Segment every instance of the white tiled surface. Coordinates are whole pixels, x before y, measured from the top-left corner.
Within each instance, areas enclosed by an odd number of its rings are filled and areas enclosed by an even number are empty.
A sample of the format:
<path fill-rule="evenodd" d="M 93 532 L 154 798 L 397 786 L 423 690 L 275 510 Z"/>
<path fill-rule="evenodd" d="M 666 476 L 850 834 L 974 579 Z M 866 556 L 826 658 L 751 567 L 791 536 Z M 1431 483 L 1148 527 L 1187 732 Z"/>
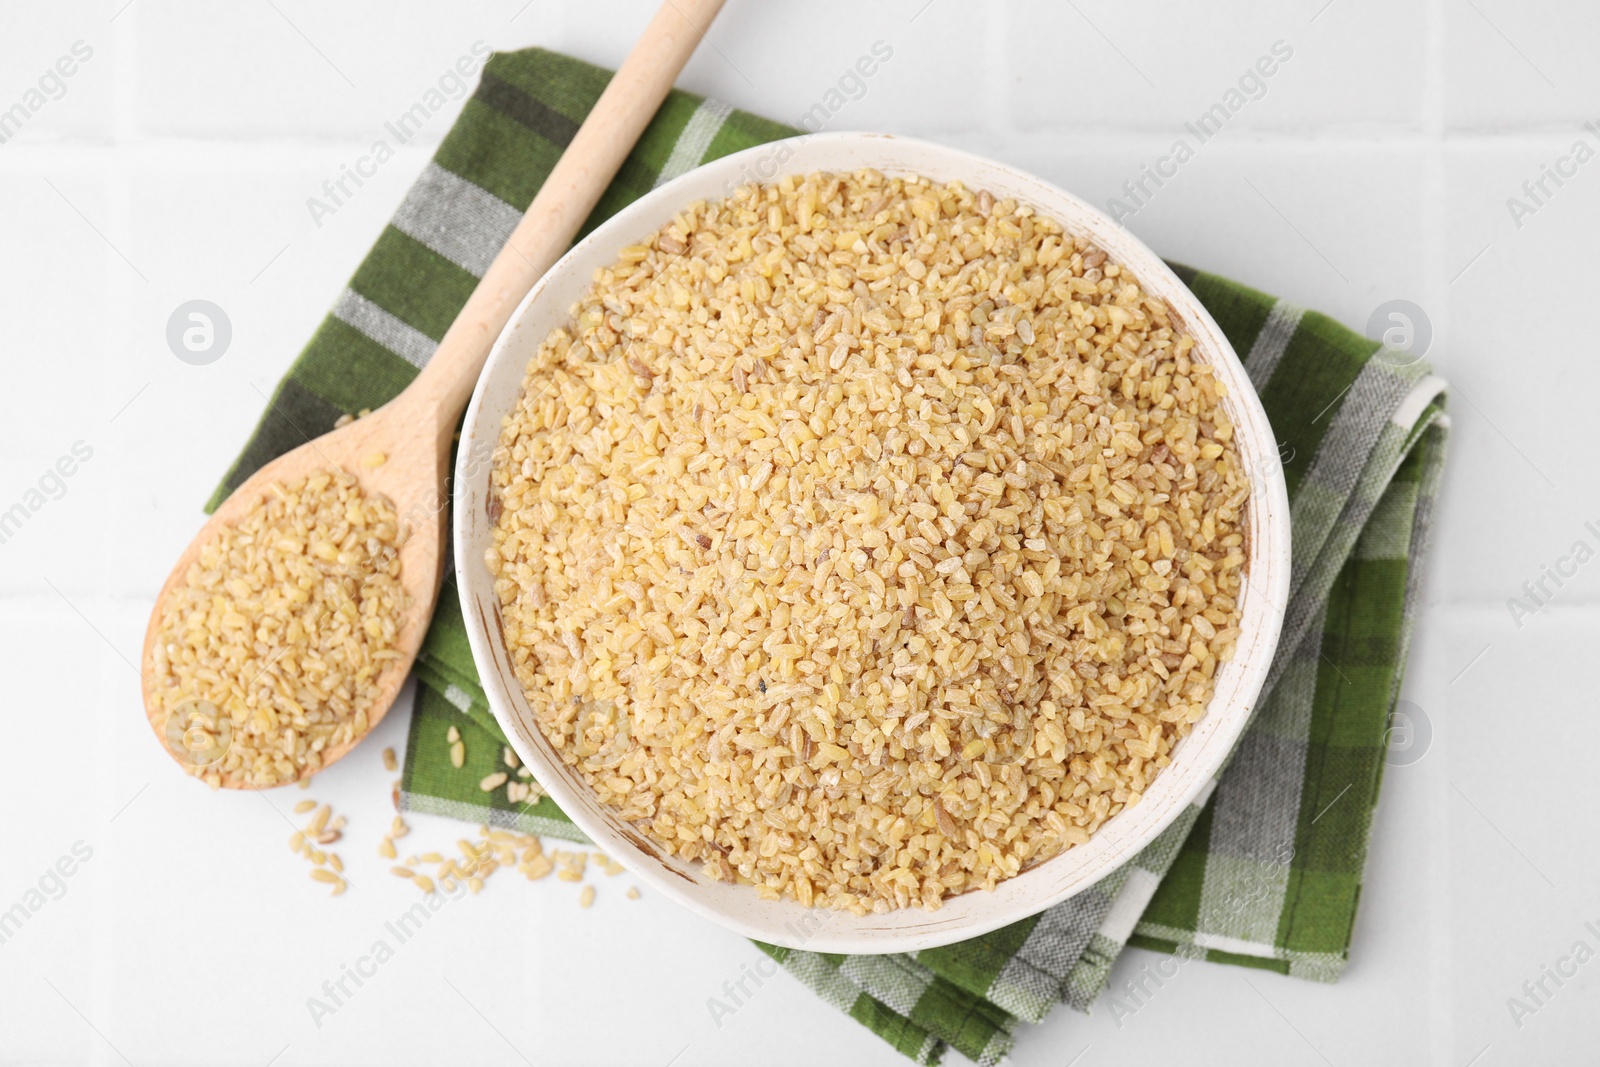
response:
<path fill-rule="evenodd" d="M 615 882 L 583 913 L 570 886 L 501 884 L 441 917 L 319 1028 L 305 1001 L 363 952 L 412 897 L 370 854 L 389 796 L 377 749 L 404 739 L 399 715 L 367 750 L 320 779 L 316 794 L 351 812 L 352 892 L 327 902 L 285 851 L 287 797 L 210 797 L 173 773 L 139 718 L 133 660 L 154 590 L 262 403 L 449 124 L 444 114 L 320 229 L 304 202 L 478 39 L 503 50 L 538 43 L 614 65 L 649 14 L 649 3 L 244 0 L 0 0 L 0 109 L 11 106 L 80 39 L 94 54 L 0 151 L 1 510 L 79 440 L 94 454 L 0 552 L 0 639 L 11 687 L 0 767 L 0 910 L 11 905 L 78 840 L 94 852 L 0 952 L 0 1063 L 483 1063 L 900 1063 L 884 1045 L 783 977 L 718 1028 L 705 1002 L 756 958 L 753 948 L 651 898 L 628 903 Z M 1600 379 L 1591 338 L 1600 162 L 1589 162 L 1518 228 L 1505 201 L 1572 146 L 1600 116 L 1599 15 L 1575 2 L 1333 0 L 967 5 L 948 0 L 774 5 L 732 0 L 682 81 L 780 120 L 800 116 L 877 40 L 895 54 L 828 128 L 878 128 L 942 140 L 1026 166 L 1103 205 L 1280 40 L 1294 55 L 1128 224 L 1163 254 L 1237 277 L 1360 325 L 1382 300 L 1413 299 L 1433 317 L 1436 362 L 1453 381 L 1456 434 L 1407 696 L 1431 718 L 1434 743 L 1422 761 L 1389 771 L 1348 976 L 1334 988 L 1205 964 L 1188 965 L 1132 1016 L 1059 1014 L 1020 1036 L 1017 1063 L 1558 1064 L 1592 1062 L 1600 962 L 1588 962 L 1517 1026 L 1507 1002 L 1599 927 L 1592 667 L 1600 634 L 1600 563 L 1588 564 L 1518 629 L 1505 602 L 1600 521 L 1600 473 L 1586 431 Z M 224 306 L 236 331 L 229 354 L 208 368 L 178 363 L 162 336 L 169 311 L 196 296 Z M 415 840 L 448 843 L 455 828 L 419 818 Z M 1134 951 L 1118 965 L 1116 986 L 1156 959 Z"/>

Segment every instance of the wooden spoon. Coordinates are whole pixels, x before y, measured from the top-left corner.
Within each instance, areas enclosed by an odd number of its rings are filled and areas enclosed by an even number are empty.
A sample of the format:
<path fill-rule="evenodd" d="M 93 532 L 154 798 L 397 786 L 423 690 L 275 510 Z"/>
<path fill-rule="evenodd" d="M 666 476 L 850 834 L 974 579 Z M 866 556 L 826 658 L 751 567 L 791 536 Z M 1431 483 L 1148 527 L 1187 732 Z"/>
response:
<path fill-rule="evenodd" d="M 142 653 L 142 687 L 147 719 L 175 761 L 188 763 L 166 743 L 166 717 L 156 691 L 153 658 L 162 607 L 207 542 L 268 494 L 271 483 L 295 483 L 333 467 L 356 474 L 365 493 L 387 495 L 409 533 L 401 551 L 400 580 L 409 598 L 393 649 L 401 654 L 377 680 L 378 693 L 366 710 L 370 731 L 391 707 L 418 651 L 434 609 L 443 576 L 448 504 L 447 474 L 453 434 L 492 345 L 525 295 L 564 252 L 660 105 L 724 0 L 666 0 L 581 126 L 504 247 L 488 269 L 419 376 L 400 395 L 370 415 L 319 437 L 264 465 L 223 502 L 180 557 L 158 595 Z M 336 762 L 360 741 L 362 736 L 322 752 L 322 768 Z M 223 775 L 221 785 L 230 788 L 250 788 L 236 775 Z M 385 460 L 375 467 L 366 464 L 381 455 Z"/>

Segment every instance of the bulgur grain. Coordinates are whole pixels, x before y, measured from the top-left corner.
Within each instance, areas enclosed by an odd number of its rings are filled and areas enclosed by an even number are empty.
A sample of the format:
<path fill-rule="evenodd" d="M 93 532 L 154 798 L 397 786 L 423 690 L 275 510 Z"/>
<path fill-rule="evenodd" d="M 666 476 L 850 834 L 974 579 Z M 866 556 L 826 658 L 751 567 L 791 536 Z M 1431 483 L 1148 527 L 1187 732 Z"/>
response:
<path fill-rule="evenodd" d="M 946 895 L 994 885 L 1088 837 L 1140 798 L 1210 700 L 1213 674 L 1236 640 L 1247 484 L 1218 382 L 1168 308 L 1101 251 L 1026 205 L 963 188 L 866 172 L 793 177 L 690 206 L 656 237 L 624 251 L 538 349 L 494 454 L 490 488 L 499 513 L 485 560 L 501 602 L 505 645 L 543 733 L 606 805 L 712 876 L 855 913 L 938 906 Z M 582 872 L 558 856 L 563 880 Z"/>
<path fill-rule="evenodd" d="M 200 548 L 197 559 L 162 604 L 152 653 L 153 693 L 159 711 L 172 715 L 192 701 L 209 701 L 227 713 L 232 736 L 219 759 L 199 765 L 185 759 L 185 771 L 215 786 L 227 778 L 251 787 L 276 786 L 314 773 L 322 767 L 326 751 L 365 735 L 380 679 L 389 667 L 406 597 L 399 580 L 401 533 L 393 506 L 381 495 L 367 495 L 349 473 L 330 469 L 288 486 L 276 484 L 235 524 L 223 529 Z"/>

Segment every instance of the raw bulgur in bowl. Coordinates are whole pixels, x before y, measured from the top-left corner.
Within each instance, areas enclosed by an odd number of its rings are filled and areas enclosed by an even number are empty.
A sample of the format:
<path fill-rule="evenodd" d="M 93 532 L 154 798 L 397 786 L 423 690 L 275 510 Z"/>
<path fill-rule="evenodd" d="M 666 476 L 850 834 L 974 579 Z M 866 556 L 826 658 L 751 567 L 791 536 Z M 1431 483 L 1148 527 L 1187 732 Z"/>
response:
<path fill-rule="evenodd" d="M 827 925 L 840 950 L 890 951 L 970 937 L 1072 895 L 1151 838 L 1206 784 L 1241 726 L 1276 638 L 1285 584 L 1281 472 L 1246 378 L 1205 312 L 1153 256 L 1080 202 L 996 165 L 895 138 L 808 138 L 767 182 L 718 186 L 720 160 L 637 202 L 585 241 L 532 293 L 498 346 L 467 418 L 475 455 L 491 454 L 488 475 L 458 481 L 458 564 L 471 635 L 495 710 L 524 759 L 580 825 L 681 899 L 748 934 L 793 944 L 772 928 L 811 905 L 842 913 Z"/>

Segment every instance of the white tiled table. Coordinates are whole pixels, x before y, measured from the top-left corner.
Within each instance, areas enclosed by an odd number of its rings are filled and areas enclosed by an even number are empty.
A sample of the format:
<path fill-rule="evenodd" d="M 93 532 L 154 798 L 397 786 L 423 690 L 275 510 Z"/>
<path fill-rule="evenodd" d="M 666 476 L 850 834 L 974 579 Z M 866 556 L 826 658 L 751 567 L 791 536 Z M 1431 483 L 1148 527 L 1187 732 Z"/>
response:
<path fill-rule="evenodd" d="M 351 814 L 351 894 L 327 901 L 287 852 L 284 810 L 302 797 L 209 796 L 173 772 L 142 724 L 132 666 L 154 590 L 275 381 L 313 329 L 459 108 L 454 101 L 333 216 L 314 224 L 305 204 L 478 39 L 503 50 L 537 43 L 614 65 L 653 4 L 247 0 L 0 0 L 0 108 L 8 108 L 80 40 L 93 54 L 0 150 L 0 511 L 18 501 L 78 441 L 93 454 L 0 550 L 0 637 L 9 688 L 0 761 L 0 910 L 81 840 L 93 855 L 0 951 L 0 1063 L 269 1064 L 436 1062 L 633 1064 L 902 1062 L 861 1028 L 781 976 L 718 1027 L 705 1002 L 758 957 L 752 947 L 655 898 L 625 901 L 617 878 L 585 913 L 571 885 L 504 881 L 438 918 L 319 1027 L 305 1005 L 414 898 L 371 854 L 389 800 L 378 748 L 403 742 L 403 715 L 313 791 Z M 1252 283 L 1360 326 L 1379 303 L 1400 296 L 1424 307 L 1436 332 L 1432 358 L 1453 383 L 1455 438 L 1406 695 L 1431 719 L 1432 749 L 1386 779 L 1350 969 L 1333 988 L 1205 963 L 1186 967 L 1132 1016 L 1058 1014 L 1020 1036 L 1017 1063 L 1519 1064 L 1593 1062 L 1600 963 L 1589 961 L 1518 1025 L 1506 1002 L 1583 940 L 1600 950 L 1595 824 L 1600 563 L 1586 564 L 1519 628 L 1505 602 L 1580 539 L 1600 550 L 1600 475 L 1589 432 L 1600 375 L 1592 334 L 1600 162 L 1587 162 L 1518 226 L 1506 202 L 1580 140 L 1600 148 L 1584 121 L 1600 117 L 1600 15 L 1591 4 L 1497 0 L 1236 0 L 1224 17 L 1181 2 L 963 5 L 951 0 L 773 5 L 733 0 L 683 77 L 684 85 L 783 120 L 799 117 L 880 39 L 894 55 L 827 128 L 878 128 L 941 140 L 1026 166 L 1103 205 L 1280 40 L 1294 54 L 1127 224 L 1163 254 Z M 216 301 L 233 321 L 232 348 L 210 367 L 179 363 L 163 340 L 171 309 L 194 297 Z M 413 839 L 448 844 L 455 827 L 419 818 Z M 1117 965 L 1115 989 L 1157 957 L 1132 951 Z"/>

